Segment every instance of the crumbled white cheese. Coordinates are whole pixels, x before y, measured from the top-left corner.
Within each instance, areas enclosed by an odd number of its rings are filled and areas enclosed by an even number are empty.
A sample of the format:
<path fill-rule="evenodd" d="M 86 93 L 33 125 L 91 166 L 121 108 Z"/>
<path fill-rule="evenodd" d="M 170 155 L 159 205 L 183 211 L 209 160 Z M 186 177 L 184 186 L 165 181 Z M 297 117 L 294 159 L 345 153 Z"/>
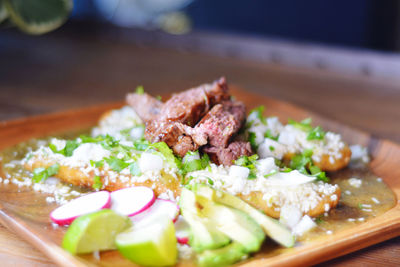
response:
<path fill-rule="evenodd" d="M 92 136 L 105 135 L 109 135 L 119 140 L 123 140 L 126 138 L 121 133 L 122 130 L 128 129 L 136 126 L 143 123 L 134 110 L 130 106 L 126 106 L 119 109 L 113 110 L 108 114 L 100 120 L 98 127 L 93 128 L 92 132 Z M 132 130 L 130 133 L 132 138 L 134 139 L 138 137 L 143 135 L 143 129 Z"/>
<path fill-rule="evenodd" d="M 229 176 L 234 177 L 240 179 L 246 179 L 248 176 L 250 172 L 250 170 L 248 168 L 240 166 L 235 165 L 231 165 L 229 169 Z"/>
<path fill-rule="evenodd" d="M 380 204 L 380 202 L 377 198 L 373 197 L 371 199 L 374 203 L 379 204 Z"/>
<path fill-rule="evenodd" d="M 292 229 L 298 224 L 301 219 L 303 214 L 302 213 L 299 208 L 293 205 L 286 205 L 281 208 L 280 217 L 279 221 L 290 228 L 291 229 Z"/>
<path fill-rule="evenodd" d="M 282 159 L 285 154 L 287 153 L 287 147 L 281 144 L 276 141 L 269 138 L 265 138 L 259 147 L 257 151 L 257 153 L 261 159 L 262 158 L 273 157 L 278 159 Z"/>
<path fill-rule="evenodd" d="M 299 223 L 293 228 L 292 233 L 297 236 L 301 236 L 315 227 L 316 227 L 316 223 L 307 215 L 304 215 L 306 216 L 303 216 Z"/>
<path fill-rule="evenodd" d="M 357 178 L 353 178 L 355 177 L 351 178 L 348 181 L 348 183 L 352 186 L 356 188 L 360 188 L 362 184 L 362 180 Z"/>
<path fill-rule="evenodd" d="M 350 161 L 353 163 L 360 162 L 365 164 L 369 162 L 370 161 L 367 148 L 360 145 L 351 145 L 350 148 L 351 152 L 352 152 Z"/>

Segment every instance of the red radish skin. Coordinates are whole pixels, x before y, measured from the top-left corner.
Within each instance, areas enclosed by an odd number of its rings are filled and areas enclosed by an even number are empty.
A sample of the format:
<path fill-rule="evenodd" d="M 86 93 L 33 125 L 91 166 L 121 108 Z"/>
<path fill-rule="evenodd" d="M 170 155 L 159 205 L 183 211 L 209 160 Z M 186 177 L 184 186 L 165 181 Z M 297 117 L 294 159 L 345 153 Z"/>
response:
<path fill-rule="evenodd" d="M 189 239 L 190 227 L 188 223 L 186 222 L 182 216 L 179 216 L 176 222 L 175 223 L 175 230 L 176 236 L 178 243 L 186 245 L 188 245 Z"/>
<path fill-rule="evenodd" d="M 140 186 L 135 187 L 131 187 L 118 190 L 111 192 L 111 209 L 121 214 L 128 216 L 134 216 L 141 213 L 145 211 L 152 206 L 156 198 L 154 193 L 152 189 L 148 187 Z"/>
<path fill-rule="evenodd" d="M 145 211 L 141 213 L 131 217 L 131 220 L 138 225 L 145 225 L 149 223 L 151 223 L 155 220 L 160 216 L 169 216 L 174 223 L 177 219 L 179 215 L 179 207 L 174 201 L 157 198 L 154 203 L 150 208 Z"/>
<path fill-rule="evenodd" d="M 97 192 L 91 193 L 75 199 L 61 206 L 54 210 L 50 214 L 50 219 L 55 223 L 59 225 L 68 225 L 72 223 L 77 217 L 103 209 L 110 208 L 111 204 L 111 197 L 109 191 L 99 191 Z"/>

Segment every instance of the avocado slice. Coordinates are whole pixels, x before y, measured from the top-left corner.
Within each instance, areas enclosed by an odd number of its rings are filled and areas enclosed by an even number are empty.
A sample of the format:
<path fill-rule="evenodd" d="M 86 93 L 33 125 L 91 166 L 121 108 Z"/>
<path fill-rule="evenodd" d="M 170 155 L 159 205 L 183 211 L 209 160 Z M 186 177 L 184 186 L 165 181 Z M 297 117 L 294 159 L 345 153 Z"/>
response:
<path fill-rule="evenodd" d="M 203 218 L 199 216 L 199 208 L 196 202 L 195 194 L 191 191 L 183 187 L 181 194 L 179 204 L 181 209 L 181 213 L 190 226 L 191 232 L 189 239 L 189 243 L 192 248 L 198 253 L 208 249 L 214 249 L 222 247 L 230 243 L 230 238 L 215 228 L 210 222 L 207 218 Z"/>
<path fill-rule="evenodd" d="M 244 247 L 246 253 L 251 253 L 259 250 L 265 238 L 265 234 L 259 224 L 252 219 L 252 218 L 242 211 L 219 204 L 201 196 L 196 195 L 196 199 L 202 207 L 200 213 L 207 217 L 217 229 Z"/>
<path fill-rule="evenodd" d="M 199 267 L 218 267 L 227 266 L 244 259 L 247 257 L 247 253 L 245 253 L 244 247 L 240 244 L 236 242 L 232 242 L 232 243 L 228 245 L 218 249 L 212 250 L 207 250 L 203 252 L 197 256 L 197 263 Z"/>
<path fill-rule="evenodd" d="M 242 211 L 246 213 L 251 217 L 261 226 L 265 233 L 267 235 L 272 239 L 283 246 L 288 247 L 293 247 L 295 243 L 295 237 L 287 227 L 280 223 L 276 220 L 264 214 L 241 199 L 228 193 L 224 192 L 220 190 L 216 190 L 206 185 L 202 184 L 196 184 L 192 186 L 195 194 L 216 202 Z"/>

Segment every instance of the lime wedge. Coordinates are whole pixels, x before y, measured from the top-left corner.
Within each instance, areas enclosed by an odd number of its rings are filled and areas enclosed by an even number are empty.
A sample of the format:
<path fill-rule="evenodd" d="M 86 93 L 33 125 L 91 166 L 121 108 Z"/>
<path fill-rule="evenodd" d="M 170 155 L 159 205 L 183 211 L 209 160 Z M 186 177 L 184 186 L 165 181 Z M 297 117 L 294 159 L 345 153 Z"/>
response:
<path fill-rule="evenodd" d="M 23 31 L 32 34 L 42 34 L 55 29 L 62 25 L 66 20 L 71 10 L 73 5 L 71 0 L 3 0 L 6 8 L 11 20 Z"/>
<path fill-rule="evenodd" d="M 91 252 L 115 249 L 115 236 L 130 226 L 131 222 L 127 216 L 120 215 L 113 211 L 108 209 L 104 209 L 100 211 L 81 216 L 75 219 L 68 229 L 64 237 L 62 244 L 63 248 L 73 254 L 89 253 Z"/>
<path fill-rule="evenodd" d="M 167 217 L 160 217 L 159 219 L 150 224 L 139 227 L 134 226 L 116 236 L 116 245 L 123 256 L 137 264 L 145 266 L 168 266 L 176 264 L 177 258 L 177 241 L 175 235 L 175 230 L 174 225 L 171 219 Z"/>

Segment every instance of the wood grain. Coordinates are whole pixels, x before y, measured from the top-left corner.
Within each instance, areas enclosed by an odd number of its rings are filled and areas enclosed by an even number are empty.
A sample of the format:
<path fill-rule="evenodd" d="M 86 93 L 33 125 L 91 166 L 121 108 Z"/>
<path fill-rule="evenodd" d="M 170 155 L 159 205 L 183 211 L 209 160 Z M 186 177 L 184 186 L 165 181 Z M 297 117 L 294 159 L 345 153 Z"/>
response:
<path fill-rule="evenodd" d="M 73 257 L 58 247 L 65 232 L 65 228 L 52 228 L 47 214 L 55 207 L 46 203 L 44 195 L 33 191 L 28 188 L 20 188 L 11 184 L 6 185 L 2 184 L 0 188 L 0 222 L 7 226 L 36 247 L 60 266 L 99 264 L 105 266 L 113 265 L 124 266 L 132 265 L 120 257 L 117 252 L 104 252 L 100 263 L 90 255 L 83 257 Z M 275 249 L 263 251 L 254 257 L 241 265 L 245 266 L 258 266 L 262 265 L 277 266 L 303 266 L 317 263 L 346 254 L 400 235 L 400 202 L 396 206 L 383 215 L 371 220 L 356 227 L 338 232 L 331 236 L 327 236 L 291 249 Z M 311 116 L 318 123 L 330 130 L 340 132 L 348 142 L 357 142 L 368 146 L 373 157 L 370 168 L 389 185 L 398 198 L 400 197 L 400 169 L 395 167 L 400 157 L 400 146 L 387 140 L 376 139 L 365 133 L 324 118 L 318 115 L 287 103 L 249 93 L 242 90 L 234 89 L 233 94 L 240 100 L 244 101 L 250 108 L 260 104 L 267 104 L 269 108 L 268 115 L 277 114 L 284 120 L 288 118 L 300 119 Z M 30 138 L 61 132 L 76 128 L 82 123 L 83 128 L 95 124 L 100 115 L 111 107 L 119 106 L 122 104 L 108 104 L 100 106 L 82 109 L 7 122 L 0 126 L 0 147 L 4 148 Z M 191 264 L 182 263 L 178 266 L 191 266 Z"/>

